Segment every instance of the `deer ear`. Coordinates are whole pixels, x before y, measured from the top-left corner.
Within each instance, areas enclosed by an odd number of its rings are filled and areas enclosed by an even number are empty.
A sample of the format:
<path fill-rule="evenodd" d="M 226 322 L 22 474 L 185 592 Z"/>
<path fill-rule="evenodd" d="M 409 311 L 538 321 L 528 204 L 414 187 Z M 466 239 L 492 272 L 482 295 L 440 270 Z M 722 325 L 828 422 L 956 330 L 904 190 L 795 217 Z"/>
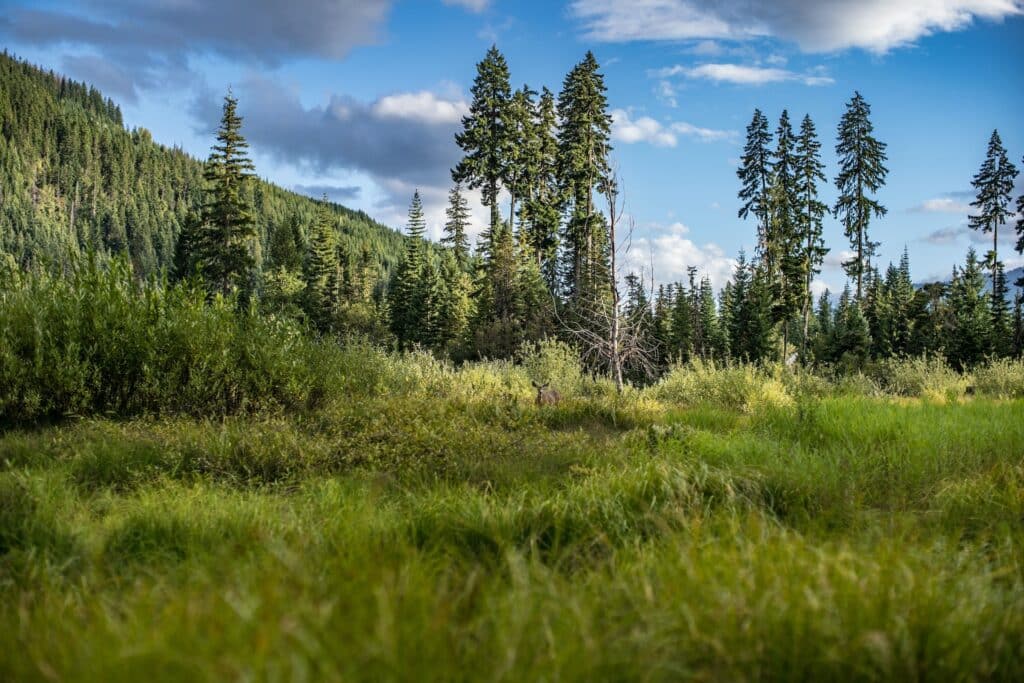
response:
<path fill-rule="evenodd" d="M 539 388 L 543 389 L 547 388 L 550 384 L 550 382 L 544 384 L 540 387 Z"/>
<path fill-rule="evenodd" d="M 531 380 L 531 383 L 533 387 L 538 389 L 543 388 L 535 381 Z"/>

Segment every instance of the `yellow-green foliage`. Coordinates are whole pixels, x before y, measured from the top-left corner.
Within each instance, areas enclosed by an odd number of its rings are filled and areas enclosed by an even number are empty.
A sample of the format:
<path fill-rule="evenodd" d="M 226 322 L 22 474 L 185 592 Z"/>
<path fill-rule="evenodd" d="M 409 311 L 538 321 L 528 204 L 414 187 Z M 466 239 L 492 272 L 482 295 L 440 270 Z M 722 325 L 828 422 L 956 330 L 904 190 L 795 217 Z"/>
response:
<path fill-rule="evenodd" d="M 963 396 L 970 383 L 970 378 L 951 368 L 940 355 L 905 359 L 892 359 L 882 363 L 881 378 L 888 392 L 898 396 L 917 397 L 941 401 L 954 401 Z"/>
<path fill-rule="evenodd" d="M 977 393 L 988 396 L 1007 399 L 1014 398 L 1024 398 L 1024 361 L 1020 360 L 999 359 L 977 368 L 973 371 L 974 385 Z"/>
<path fill-rule="evenodd" d="M 688 364 L 674 367 L 654 388 L 654 394 L 661 400 L 673 405 L 698 405 L 705 404 L 749 412 L 763 408 L 787 406 L 793 404 L 793 398 L 782 380 L 761 367 L 750 365 L 733 365 L 719 366 L 698 359 Z"/>

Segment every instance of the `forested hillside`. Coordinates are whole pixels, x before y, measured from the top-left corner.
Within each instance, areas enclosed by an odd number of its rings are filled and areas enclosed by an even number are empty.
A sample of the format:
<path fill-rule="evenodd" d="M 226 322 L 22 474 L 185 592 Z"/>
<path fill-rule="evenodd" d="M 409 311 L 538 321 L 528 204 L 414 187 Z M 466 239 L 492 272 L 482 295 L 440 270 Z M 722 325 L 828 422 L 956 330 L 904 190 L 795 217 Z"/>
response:
<path fill-rule="evenodd" d="M 89 250 L 105 255 L 127 252 L 138 275 L 147 276 L 171 269 L 175 244 L 190 214 L 198 212 L 204 200 L 203 164 L 180 149 L 157 144 L 145 128 L 125 129 L 119 107 L 94 88 L 16 59 L 6 52 L 0 54 L 0 248 L 23 266 L 35 263 L 64 263 L 68 258 Z M 272 266 L 273 236 L 293 238 L 301 255 L 318 202 L 260 180 L 247 185 L 245 198 L 254 209 L 256 236 L 253 252 L 257 267 Z M 338 248 L 354 264 L 363 263 L 380 272 L 375 281 L 391 270 L 402 253 L 402 235 L 373 221 L 368 215 L 331 203 L 330 207 L 338 233 Z"/>

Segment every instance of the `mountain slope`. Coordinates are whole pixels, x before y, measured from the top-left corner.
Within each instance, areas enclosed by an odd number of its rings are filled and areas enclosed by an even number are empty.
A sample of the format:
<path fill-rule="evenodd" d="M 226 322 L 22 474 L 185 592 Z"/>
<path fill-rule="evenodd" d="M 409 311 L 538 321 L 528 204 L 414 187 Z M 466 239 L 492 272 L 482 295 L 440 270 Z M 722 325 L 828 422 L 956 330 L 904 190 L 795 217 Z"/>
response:
<path fill-rule="evenodd" d="M 187 215 L 201 206 L 203 199 L 202 163 L 180 150 L 155 143 L 146 129 L 125 130 L 118 105 L 93 88 L 16 59 L 4 52 L 0 56 L 0 252 L 7 252 L 24 266 L 35 262 L 62 263 L 71 255 L 90 249 L 102 254 L 127 252 L 141 276 L 163 272 L 171 265 L 176 241 Z M 262 180 L 249 185 L 250 198 L 256 210 L 258 243 L 254 248 L 257 265 L 262 264 L 274 231 L 283 226 L 296 227 L 303 241 L 317 202 Z M 338 219 L 339 246 L 351 259 L 366 258 L 377 263 L 377 271 L 385 275 L 401 257 L 403 238 L 399 233 L 376 222 L 365 213 L 330 204 Z"/>

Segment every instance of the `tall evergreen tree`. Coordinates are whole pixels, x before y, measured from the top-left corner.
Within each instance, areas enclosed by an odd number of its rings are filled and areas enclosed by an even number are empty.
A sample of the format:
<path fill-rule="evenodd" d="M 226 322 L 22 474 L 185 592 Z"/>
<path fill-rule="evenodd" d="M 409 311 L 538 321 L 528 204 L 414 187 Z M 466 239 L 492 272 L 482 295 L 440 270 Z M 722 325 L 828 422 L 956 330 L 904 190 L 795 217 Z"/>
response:
<path fill-rule="evenodd" d="M 831 331 L 826 356 L 832 363 L 837 363 L 848 370 L 857 369 L 863 365 L 870 351 L 871 342 L 868 322 L 865 318 L 860 305 L 853 298 L 848 284 L 839 301 Z"/>
<path fill-rule="evenodd" d="M 250 250 L 250 242 L 255 236 L 253 209 L 243 194 L 247 181 L 253 176 L 254 166 L 246 152 L 248 145 L 241 133 L 242 118 L 237 113 L 237 100 L 229 91 L 224 100 L 221 122 L 216 141 L 204 169 L 204 177 L 209 185 L 209 198 L 202 208 L 202 224 L 197 237 L 197 263 L 205 279 L 214 290 L 226 295 L 234 288 L 248 283 L 254 263 Z"/>
<path fill-rule="evenodd" d="M 991 334 L 992 320 L 988 297 L 985 292 L 985 280 L 982 270 L 982 264 L 978 262 L 973 246 L 968 252 L 964 268 L 958 271 L 955 268 L 950 288 L 949 301 L 952 314 L 952 324 L 949 328 L 947 346 L 950 361 L 962 369 L 971 367 L 981 362 L 991 351 Z"/>
<path fill-rule="evenodd" d="M 815 275 L 819 273 L 825 256 L 828 252 L 823 239 L 823 218 L 828 209 L 827 205 L 818 198 L 818 181 L 825 182 L 824 165 L 820 159 L 821 144 L 818 139 L 815 126 L 809 115 L 804 115 L 796 148 L 796 188 L 798 199 L 797 223 L 801 264 L 804 277 L 802 299 L 803 354 L 806 355 L 812 305 L 811 285 Z"/>
<path fill-rule="evenodd" d="M 542 91 L 534 113 L 530 169 L 532 174 L 520 217 L 521 224 L 527 233 L 528 241 L 549 288 L 554 291 L 557 281 L 557 262 L 558 232 L 560 221 L 559 156 L 557 133 L 557 115 L 554 95 L 545 87 Z"/>
<path fill-rule="evenodd" d="M 326 194 L 317 210 L 310 234 L 308 251 L 303 267 L 303 307 L 307 317 L 319 330 L 324 331 L 330 328 L 339 299 L 338 282 L 339 263 L 336 245 L 334 219 L 329 210 Z"/>
<path fill-rule="evenodd" d="M 990 310 L 991 318 L 991 347 L 993 354 L 1002 358 L 1012 354 L 1012 324 L 1008 298 L 1009 293 L 1006 281 L 1005 270 L 1003 263 L 997 260 L 994 263 L 991 284 Z"/>
<path fill-rule="evenodd" d="M 1017 241 L 1015 246 L 1017 253 L 1024 254 L 1024 192 L 1018 198 L 1016 207 L 1019 218 L 1016 225 Z M 1015 282 L 1015 286 L 1024 288 L 1024 275 Z M 1024 167 L 1024 159 L 1022 159 L 1022 167 Z"/>
<path fill-rule="evenodd" d="M 536 172 L 535 164 L 536 160 L 537 136 L 534 118 L 535 100 L 536 92 L 525 85 L 511 95 L 508 107 L 508 128 L 509 144 L 507 148 L 502 178 L 503 184 L 510 196 L 509 217 L 508 221 L 510 225 L 515 226 L 517 201 L 529 194 L 533 176 Z"/>
<path fill-rule="evenodd" d="M 429 336 L 426 324 L 428 316 L 427 303 L 428 296 L 427 287 L 429 283 L 424 281 L 424 273 L 427 260 L 426 245 L 423 238 L 426 228 L 421 199 L 417 190 L 414 194 L 409 210 L 407 227 L 408 233 L 405 255 L 394 273 L 389 293 L 389 301 L 391 313 L 391 328 L 397 339 L 401 348 L 409 348 L 426 342 Z"/>
<path fill-rule="evenodd" d="M 1017 358 L 1024 358 L 1024 296 L 1019 290 L 1015 296 L 1014 300 L 1012 350 L 1012 355 Z"/>
<path fill-rule="evenodd" d="M 745 220 L 752 213 L 757 221 L 758 248 L 756 257 L 763 258 L 767 250 L 768 242 L 768 215 L 769 189 L 772 172 L 772 153 L 770 147 L 772 139 L 768 120 L 759 109 L 755 109 L 751 123 L 747 126 L 747 138 L 737 175 L 741 183 L 739 197 L 742 203 L 737 216 Z"/>
<path fill-rule="evenodd" d="M 606 226 L 595 202 L 595 193 L 609 185 L 611 173 L 609 162 L 611 127 L 611 118 L 607 110 L 606 86 L 594 53 L 588 52 L 583 60 L 574 67 L 566 77 L 558 101 L 558 115 L 561 122 L 558 137 L 559 178 L 562 184 L 562 196 L 567 201 L 569 217 L 564 230 L 565 262 L 565 289 L 572 303 L 603 296 L 608 278 Z"/>
<path fill-rule="evenodd" d="M 860 301 L 863 294 L 863 281 L 879 243 L 871 241 L 868 230 L 872 216 L 877 217 L 885 216 L 887 209 L 868 195 L 877 193 L 884 183 L 888 171 L 884 164 L 887 159 L 885 151 L 887 145 L 874 138 L 869 105 L 858 91 L 848 103 L 839 125 L 836 153 L 839 158 L 840 169 L 835 181 L 839 196 L 833 210 L 841 223 L 855 255 L 843 264 L 846 273 L 856 281 L 856 301 Z"/>
<path fill-rule="evenodd" d="M 789 324 L 801 307 L 805 282 L 804 261 L 801 253 L 802 241 L 799 229 L 799 216 L 800 200 L 795 153 L 796 142 L 787 111 L 783 110 L 776 133 L 776 143 L 769 195 L 767 242 L 762 267 L 771 287 L 773 320 L 781 324 L 784 358 L 788 356 Z"/>
<path fill-rule="evenodd" d="M 976 199 L 970 204 L 979 211 L 968 217 L 968 226 L 985 234 L 992 232 L 993 237 L 992 250 L 986 256 L 986 262 L 994 278 L 998 259 L 998 230 L 1012 215 L 1010 208 L 1014 181 L 1018 174 L 1016 167 L 1010 162 L 997 130 L 994 130 L 990 138 L 985 159 L 979 171 L 972 179 L 972 184 L 977 193 Z"/>
<path fill-rule="evenodd" d="M 460 186 L 457 182 L 449 192 L 449 204 L 446 210 L 446 222 L 444 228 L 444 234 L 440 241 L 445 245 L 451 248 L 459 268 L 465 270 L 469 257 L 469 240 L 467 232 L 469 227 L 469 219 L 471 214 L 468 202 L 462 194 Z"/>
<path fill-rule="evenodd" d="M 505 176 L 508 154 L 514 143 L 511 134 L 511 87 L 509 83 L 509 71 L 506 60 L 496 46 L 492 46 L 477 67 L 477 75 L 471 90 L 472 100 L 469 113 L 462 121 L 463 130 L 455 136 L 456 142 L 465 155 L 452 172 L 453 182 L 461 183 L 471 189 L 481 189 L 484 206 L 490 207 L 490 223 L 487 235 L 497 230 L 501 222 L 498 203 L 502 181 Z"/>

